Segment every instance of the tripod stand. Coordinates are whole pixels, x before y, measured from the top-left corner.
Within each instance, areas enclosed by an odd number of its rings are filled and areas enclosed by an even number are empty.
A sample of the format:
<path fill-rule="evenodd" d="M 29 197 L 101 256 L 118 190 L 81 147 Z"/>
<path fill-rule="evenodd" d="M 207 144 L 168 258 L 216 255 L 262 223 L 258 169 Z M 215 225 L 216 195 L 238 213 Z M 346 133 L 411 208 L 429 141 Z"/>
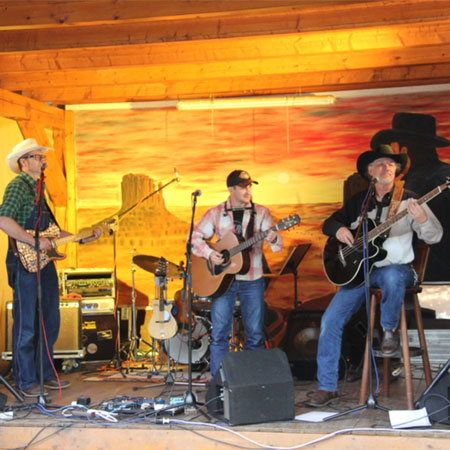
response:
<path fill-rule="evenodd" d="M 367 346 L 369 365 L 369 390 L 367 399 L 365 404 L 349 410 L 329 416 L 323 419 L 323 422 L 366 409 L 379 409 L 387 412 L 390 410 L 382 406 L 378 405 L 373 390 L 373 379 L 372 374 L 373 364 L 372 335 L 371 319 L 370 296 L 370 275 L 368 259 L 369 258 L 368 225 L 368 219 L 367 214 L 369 204 L 374 192 L 374 185 L 372 182 L 369 187 L 365 201 L 363 202 L 362 221 L 363 253 L 364 287 L 366 304 L 367 322 Z"/>
<path fill-rule="evenodd" d="M 22 403 L 24 402 L 24 398 L 6 381 L 2 375 L 0 375 L 0 383 L 2 383 L 17 400 Z"/>

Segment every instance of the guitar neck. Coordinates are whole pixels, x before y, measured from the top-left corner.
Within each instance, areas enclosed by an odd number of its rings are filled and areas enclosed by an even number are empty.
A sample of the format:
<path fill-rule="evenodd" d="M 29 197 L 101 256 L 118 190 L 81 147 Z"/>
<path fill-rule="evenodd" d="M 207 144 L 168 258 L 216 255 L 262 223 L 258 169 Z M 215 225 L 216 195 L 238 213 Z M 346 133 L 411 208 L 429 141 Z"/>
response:
<path fill-rule="evenodd" d="M 76 234 L 63 237 L 55 239 L 54 242 L 56 246 L 64 245 L 82 239 L 92 236 L 92 229 L 88 230 L 86 230 L 82 232 Z"/>
<path fill-rule="evenodd" d="M 397 222 L 407 215 L 408 213 L 407 209 L 404 209 L 397 214 L 392 217 L 384 222 L 373 229 L 368 233 L 368 241 L 371 241 L 385 232 L 393 226 Z M 444 184 L 437 187 L 416 201 L 421 205 L 426 203 L 438 195 L 448 186 L 445 182 Z M 363 238 L 361 237 L 355 242 L 356 246 L 361 246 L 363 242 Z"/>
<path fill-rule="evenodd" d="M 251 238 L 243 242 L 229 250 L 230 256 L 233 256 L 241 252 L 247 248 L 251 246 L 257 242 L 262 240 L 267 236 L 271 229 L 272 230 L 276 231 L 278 229 L 278 225 L 276 225 L 264 231 L 259 233 Z"/>

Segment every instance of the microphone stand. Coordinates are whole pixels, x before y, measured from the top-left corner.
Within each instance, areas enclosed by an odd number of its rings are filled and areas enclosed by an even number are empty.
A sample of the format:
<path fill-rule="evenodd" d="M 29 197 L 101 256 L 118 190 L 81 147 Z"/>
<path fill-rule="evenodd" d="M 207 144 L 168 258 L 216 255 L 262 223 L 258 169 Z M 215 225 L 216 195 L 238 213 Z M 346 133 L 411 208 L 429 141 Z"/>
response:
<path fill-rule="evenodd" d="M 36 273 L 37 287 L 37 298 L 39 322 L 39 338 L 38 342 L 39 356 L 40 393 L 38 399 L 39 404 L 45 405 L 46 401 L 44 391 L 44 381 L 43 377 L 44 367 L 44 348 L 43 343 L 44 332 L 42 304 L 42 289 L 41 278 L 40 259 L 39 236 L 39 228 L 42 211 L 42 205 L 44 197 L 43 194 L 44 170 L 42 170 L 36 189 L 37 193 L 36 206 L 38 206 L 37 219 L 35 225 L 34 233 L 37 269 Z"/>
<path fill-rule="evenodd" d="M 367 214 L 370 201 L 374 194 L 376 179 L 375 179 L 370 183 L 365 202 L 363 204 L 362 218 L 363 256 L 364 286 L 365 285 L 366 312 L 367 320 L 367 333 L 368 349 L 369 391 L 365 404 L 361 405 L 349 410 L 329 416 L 323 419 L 323 421 L 327 421 L 352 413 L 367 409 L 379 409 L 388 412 L 389 410 L 382 406 L 378 405 L 373 392 L 373 378 L 372 373 L 374 356 L 372 346 L 371 312 L 370 303 L 370 274 L 368 260 L 370 255 L 369 253 L 368 230 L 368 216 Z"/>
<path fill-rule="evenodd" d="M 118 212 L 107 218 L 103 222 L 113 222 L 116 228 L 115 228 L 113 236 L 113 241 L 114 279 L 117 280 L 117 241 L 116 237 L 118 230 L 118 225 L 121 219 L 130 213 L 146 200 L 161 191 L 169 185 L 175 182 L 180 183 L 180 179 L 175 168 L 174 170 L 175 177 L 168 182 L 148 194 L 126 209 Z M 118 338 L 116 356 L 116 368 L 120 368 L 122 360 L 120 354 L 120 312 L 117 318 L 118 330 L 117 329 Z M 116 313 L 118 306 L 118 291 L 116 288 L 115 309 Z M 133 315 L 133 330 L 136 330 L 136 317 Z M 134 356 L 137 348 L 133 348 Z M 136 345 L 136 343 L 132 341 L 131 345 Z"/>
<path fill-rule="evenodd" d="M 188 389 L 184 396 L 185 404 L 186 407 L 191 407 L 195 408 L 196 404 L 196 398 L 192 388 L 192 319 L 192 288 L 191 265 L 192 237 L 194 225 L 194 220 L 198 194 L 193 192 L 192 207 L 192 211 L 190 227 L 186 248 L 186 260 L 184 284 L 182 295 L 182 301 L 185 302 L 187 293 L 188 309 Z"/>

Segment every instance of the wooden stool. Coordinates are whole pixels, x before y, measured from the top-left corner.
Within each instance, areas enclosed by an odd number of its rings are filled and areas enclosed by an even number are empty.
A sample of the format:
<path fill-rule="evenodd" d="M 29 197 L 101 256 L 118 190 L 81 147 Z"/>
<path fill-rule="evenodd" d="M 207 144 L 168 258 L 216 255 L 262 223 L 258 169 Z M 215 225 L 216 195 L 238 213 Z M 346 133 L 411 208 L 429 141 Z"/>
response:
<path fill-rule="evenodd" d="M 405 382 L 406 397 L 408 409 L 414 409 L 414 401 L 412 377 L 410 358 L 410 350 L 408 340 L 408 332 L 406 320 L 405 304 L 412 304 L 416 321 L 420 347 L 419 351 L 422 357 L 425 376 L 426 386 L 430 385 L 432 378 L 423 324 L 418 295 L 422 290 L 420 284 L 423 280 L 426 266 L 428 260 L 429 248 L 427 244 L 419 244 L 416 248 L 416 257 L 413 264 L 418 276 L 418 281 L 415 286 L 406 289 L 404 302 L 402 306 L 400 318 L 400 331 L 402 351 L 401 352 L 403 363 Z M 369 383 L 369 342 L 366 338 L 366 344 L 360 394 L 360 404 L 364 404 L 367 398 Z M 370 313 L 371 321 L 370 326 L 372 337 L 374 328 L 376 303 L 381 301 L 382 294 L 380 289 L 370 288 Z M 397 351 L 395 354 L 389 357 L 383 357 L 383 395 L 388 396 L 389 392 L 391 358 L 399 356 Z"/>

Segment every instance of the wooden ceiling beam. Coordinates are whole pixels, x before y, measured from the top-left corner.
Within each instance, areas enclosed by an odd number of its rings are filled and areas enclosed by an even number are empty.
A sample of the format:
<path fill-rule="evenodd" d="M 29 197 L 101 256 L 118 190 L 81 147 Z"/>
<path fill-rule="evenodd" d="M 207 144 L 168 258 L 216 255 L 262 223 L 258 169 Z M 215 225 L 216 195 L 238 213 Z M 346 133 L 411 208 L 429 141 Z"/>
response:
<path fill-rule="evenodd" d="M 295 58 L 305 55 L 324 55 L 336 52 L 349 52 L 365 50 L 394 50 L 410 47 L 417 48 L 428 45 L 441 45 L 450 43 L 450 19 L 430 22 L 360 29 L 276 35 L 257 37 L 235 38 L 207 41 L 177 42 L 153 44 L 145 44 L 98 48 L 87 48 L 4 53 L 0 53 L 0 76 L 8 72 L 35 71 L 60 71 L 66 69 L 99 69 L 111 67 L 133 67 L 147 65 L 191 62 L 196 64 L 206 62 L 239 60 L 272 57 L 291 56 Z"/>
<path fill-rule="evenodd" d="M 175 2 L 183 5 L 185 9 L 183 14 L 172 5 L 170 9 L 173 13 L 163 19 L 150 7 L 154 2 L 122 2 L 123 13 L 115 12 L 119 2 L 106 1 L 103 11 L 99 0 L 85 2 L 86 11 L 80 9 L 81 2 L 59 2 L 53 5 L 40 5 L 45 12 L 39 12 L 38 4 L 47 2 L 33 2 L 33 15 L 29 6 L 25 12 L 19 5 L 20 13 L 12 5 L 4 15 L 0 14 L 0 51 L 4 52 L 83 47 L 96 47 L 164 42 L 179 42 L 197 40 L 214 40 L 235 37 L 331 30 L 350 28 L 431 21 L 450 18 L 450 0 L 427 0 L 352 2 L 271 1 L 263 2 L 238 1 L 212 2 Z M 195 14 L 189 12 L 194 3 L 208 11 L 216 5 L 217 11 L 213 13 Z M 130 22 L 129 17 L 141 17 L 141 21 Z M 273 5 L 259 10 L 258 4 Z M 143 8 L 133 14 L 136 4 Z M 67 9 L 67 13 L 59 12 L 60 8 Z M 169 4 L 173 2 L 155 2 Z M 70 3 L 74 4 L 71 11 Z"/>
<path fill-rule="evenodd" d="M 250 76 L 265 77 L 269 75 L 275 75 L 317 72 L 326 72 L 332 70 L 349 70 L 371 68 L 401 67 L 420 64 L 440 64 L 450 62 L 450 43 L 443 45 L 425 46 L 389 49 L 341 52 L 330 52 L 325 58 L 323 54 L 310 54 L 300 55 L 296 58 L 289 56 L 214 62 L 177 64 L 166 64 L 127 68 L 118 67 L 103 69 L 70 70 L 3 73 L 0 78 L 1 88 L 17 91 L 34 91 L 65 88 L 76 88 L 94 85 L 98 87 L 107 86 L 142 84 L 146 83 L 163 86 L 169 83 L 179 81 L 193 81 Z M 49 98 L 44 101 L 55 102 Z"/>
<path fill-rule="evenodd" d="M 52 98 L 53 102 L 61 104 L 132 102 L 189 98 L 201 98 L 229 96 L 254 95 L 287 94 L 332 91 L 336 90 L 382 88 L 415 85 L 450 83 L 450 62 L 448 63 L 389 68 L 322 71 L 317 72 L 267 75 L 263 77 L 258 76 L 224 77 L 215 79 L 189 80 L 180 80 L 167 83 L 152 83 L 118 84 L 107 86 L 91 86 L 53 89 L 43 89 L 23 93 L 34 98 Z"/>
<path fill-rule="evenodd" d="M 64 129 L 64 111 L 60 109 L 23 96 L 0 88 L 0 116 L 15 120 L 27 120 L 39 123 L 45 126 L 60 129 Z"/>

